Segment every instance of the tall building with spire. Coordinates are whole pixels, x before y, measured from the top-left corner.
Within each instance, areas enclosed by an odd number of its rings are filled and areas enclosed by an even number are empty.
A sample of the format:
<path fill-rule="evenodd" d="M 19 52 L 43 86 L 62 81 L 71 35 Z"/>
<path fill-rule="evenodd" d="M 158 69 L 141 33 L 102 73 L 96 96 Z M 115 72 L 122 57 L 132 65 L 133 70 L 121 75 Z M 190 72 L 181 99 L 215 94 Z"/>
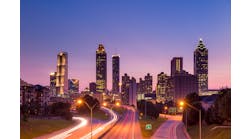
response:
<path fill-rule="evenodd" d="M 194 52 L 194 75 L 197 76 L 198 84 L 198 91 L 200 94 L 207 91 L 208 89 L 208 50 L 203 43 L 202 39 L 200 39 L 197 47 Z"/>
<path fill-rule="evenodd" d="M 96 51 L 96 92 L 99 93 L 106 93 L 107 91 L 107 54 L 106 54 L 104 46 L 101 44 L 100 43 Z"/>
<path fill-rule="evenodd" d="M 120 56 L 118 55 L 113 55 L 112 58 L 112 92 L 115 93 L 119 93 L 120 91 L 119 87 L 120 77 Z"/>
<path fill-rule="evenodd" d="M 60 52 L 57 56 L 57 64 L 56 81 L 56 92 L 58 96 L 63 96 L 68 93 L 68 53 L 66 52 Z"/>

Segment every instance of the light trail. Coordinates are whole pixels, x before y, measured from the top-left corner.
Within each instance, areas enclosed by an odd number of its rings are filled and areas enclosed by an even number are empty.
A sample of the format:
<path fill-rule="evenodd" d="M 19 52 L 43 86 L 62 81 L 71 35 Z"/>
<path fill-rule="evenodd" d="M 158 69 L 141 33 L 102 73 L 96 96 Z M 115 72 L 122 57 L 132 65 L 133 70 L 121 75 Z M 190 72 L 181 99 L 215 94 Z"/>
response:
<path fill-rule="evenodd" d="M 111 110 L 107 108 L 103 107 L 100 108 L 104 109 L 110 113 L 112 118 L 109 122 L 106 123 L 92 131 L 92 136 L 93 136 L 101 132 L 102 131 L 108 126 L 114 123 L 118 120 L 118 116 Z M 81 139 L 87 139 L 91 138 L 91 132 L 86 135 L 80 138 Z"/>
<path fill-rule="evenodd" d="M 80 120 L 81 122 L 81 123 L 77 125 L 74 127 L 73 127 L 70 129 L 66 131 L 54 136 L 49 138 L 50 139 L 63 139 L 71 135 L 71 131 L 72 132 L 82 127 L 87 125 L 87 120 L 81 117 L 73 117 L 74 120 Z"/>

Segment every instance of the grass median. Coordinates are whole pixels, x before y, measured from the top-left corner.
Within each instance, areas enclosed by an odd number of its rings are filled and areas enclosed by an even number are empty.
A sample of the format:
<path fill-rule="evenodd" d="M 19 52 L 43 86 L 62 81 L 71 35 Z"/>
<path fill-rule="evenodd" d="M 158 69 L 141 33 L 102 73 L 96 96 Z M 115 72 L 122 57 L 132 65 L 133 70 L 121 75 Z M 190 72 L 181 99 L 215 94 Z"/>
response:
<path fill-rule="evenodd" d="M 166 121 L 168 119 L 164 118 L 158 117 L 160 118 L 154 119 L 148 119 L 150 118 L 144 119 L 140 119 L 139 121 L 141 129 L 142 134 L 144 138 L 150 138 L 160 126 L 160 125 Z M 150 124 L 152 125 L 152 129 L 150 130 L 146 130 L 145 128 L 146 124 Z"/>
<path fill-rule="evenodd" d="M 109 120 L 110 115 L 106 112 L 101 110 L 96 110 L 94 111 L 93 112 L 93 118 L 99 120 L 104 121 Z M 83 114 L 78 114 L 80 113 L 76 114 L 75 115 L 75 116 L 79 116 L 88 117 L 90 118 L 91 114 L 90 112 L 90 111 Z"/>
<path fill-rule="evenodd" d="M 202 139 L 231 139 L 231 128 L 219 128 L 212 130 L 211 129 L 216 126 L 218 125 L 203 125 L 202 128 Z M 188 131 L 189 134 L 192 139 L 199 139 L 199 126 L 197 125 L 193 126 L 189 126 L 187 131 Z"/>
<path fill-rule="evenodd" d="M 127 111 L 127 109 L 122 107 L 114 107 L 111 109 L 117 113 L 117 114 L 122 115 Z"/>
<path fill-rule="evenodd" d="M 76 121 L 58 120 L 38 119 L 29 119 L 29 121 L 27 122 L 21 121 L 20 124 L 20 138 L 23 139 L 31 139 L 35 137 L 42 136 L 40 135 L 48 134 L 53 132 L 67 127 L 74 124 L 75 122 Z"/>

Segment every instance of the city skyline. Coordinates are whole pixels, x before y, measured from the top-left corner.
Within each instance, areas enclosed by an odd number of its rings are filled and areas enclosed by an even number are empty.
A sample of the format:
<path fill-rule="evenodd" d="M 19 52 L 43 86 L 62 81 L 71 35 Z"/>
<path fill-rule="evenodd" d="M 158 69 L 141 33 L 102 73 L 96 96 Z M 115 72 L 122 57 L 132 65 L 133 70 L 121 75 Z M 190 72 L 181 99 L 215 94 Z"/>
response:
<path fill-rule="evenodd" d="M 21 78 L 26 81 L 33 84 L 49 85 L 49 73 L 56 70 L 56 54 L 62 51 L 68 52 L 68 64 L 69 78 L 75 78 L 80 80 L 80 91 L 89 86 L 89 83 L 95 81 L 95 51 L 99 43 L 103 44 L 107 53 L 107 86 L 110 91 L 112 87 L 112 54 L 120 54 L 120 77 L 126 73 L 131 76 L 135 77 L 137 81 L 149 72 L 153 77 L 153 89 L 155 89 L 158 74 L 163 72 L 170 76 L 170 62 L 173 57 L 183 57 L 183 69 L 192 74 L 193 74 L 193 52 L 197 45 L 199 38 L 203 38 L 204 44 L 209 50 L 209 58 L 208 89 L 216 89 L 227 86 L 231 88 L 230 63 L 230 53 L 231 49 L 230 38 L 230 2 L 224 1 L 218 2 L 214 1 L 204 2 L 193 2 L 180 4 L 180 8 L 166 8 L 180 3 L 176 2 L 155 3 L 151 5 L 147 2 L 143 3 L 127 2 L 130 4 L 111 2 L 114 6 L 110 6 L 103 3 L 88 3 L 89 8 L 85 6 L 82 11 L 77 5 L 73 11 L 64 11 L 62 7 L 69 3 L 62 1 L 58 6 L 56 2 L 47 7 L 46 2 L 33 2 L 29 1 L 30 5 L 26 4 L 25 2 L 21 3 Z M 73 2 L 65 8 L 70 9 L 71 6 L 79 4 L 84 6 L 84 2 Z M 60 17 L 64 12 L 68 13 L 68 16 Z M 171 15 L 171 9 L 175 12 L 176 17 Z M 198 10 L 197 13 L 189 8 L 188 6 Z M 122 9 L 117 13 L 112 13 L 120 8 Z M 127 8 L 131 8 L 129 12 L 123 11 Z M 37 68 L 37 59 L 41 65 Z M 97 7 L 95 12 L 90 8 Z M 147 8 L 152 8 L 153 11 L 149 12 Z M 184 20 L 186 24 L 179 24 Z M 33 14 L 29 14 L 30 10 L 32 10 Z M 85 23 L 81 27 L 79 23 Z M 39 23 L 42 19 L 43 24 Z M 118 18 L 119 21 L 113 20 Z M 110 9 L 105 11 L 102 9 Z M 84 22 L 89 20 L 89 23 Z M 187 11 L 185 14 L 182 12 Z"/>

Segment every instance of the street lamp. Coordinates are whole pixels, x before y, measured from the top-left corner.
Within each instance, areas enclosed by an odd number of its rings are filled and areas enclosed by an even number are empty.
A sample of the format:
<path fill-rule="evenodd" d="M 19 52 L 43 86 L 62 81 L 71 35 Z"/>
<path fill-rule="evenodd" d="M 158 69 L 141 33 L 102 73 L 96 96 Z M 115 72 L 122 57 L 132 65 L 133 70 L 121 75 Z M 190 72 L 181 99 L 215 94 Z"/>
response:
<path fill-rule="evenodd" d="M 107 104 L 106 101 L 105 103 L 104 101 L 103 106 L 105 106 L 106 108 Z"/>
<path fill-rule="evenodd" d="M 199 112 L 199 139 L 201 139 L 201 133 L 202 135 L 201 130 L 201 111 L 202 110 L 198 109 L 190 104 L 189 104 L 186 102 L 182 101 L 178 104 L 182 107 L 179 108 L 183 108 L 184 104 L 185 104 L 191 108 Z M 187 119 L 186 118 L 186 120 L 187 120 Z"/>
<path fill-rule="evenodd" d="M 118 102 L 116 102 L 116 106 L 120 106 L 120 103 Z"/>
<path fill-rule="evenodd" d="M 165 114 L 165 118 L 167 118 L 167 111 L 168 107 L 166 106 L 164 106 Z"/>
<path fill-rule="evenodd" d="M 78 105 L 79 104 L 83 104 L 81 103 L 84 102 L 84 105 L 85 103 L 90 110 L 91 112 L 91 139 L 92 139 L 92 120 L 93 114 L 93 110 L 97 104 L 96 102 L 91 108 L 89 105 L 86 101 L 82 101 L 80 98 L 79 100 L 77 100 Z"/>

